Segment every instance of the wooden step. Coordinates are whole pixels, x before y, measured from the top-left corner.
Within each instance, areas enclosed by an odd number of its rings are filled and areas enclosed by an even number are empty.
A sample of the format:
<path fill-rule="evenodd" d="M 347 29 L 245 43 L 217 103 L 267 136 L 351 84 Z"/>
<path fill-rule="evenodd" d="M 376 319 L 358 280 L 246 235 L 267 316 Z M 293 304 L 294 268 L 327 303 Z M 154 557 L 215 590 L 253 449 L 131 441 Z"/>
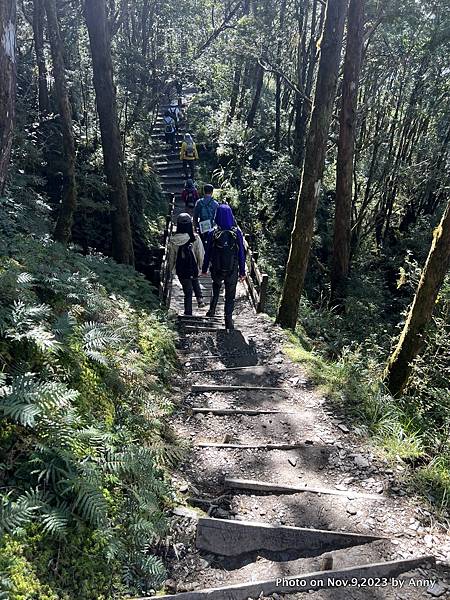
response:
<path fill-rule="evenodd" d="M 274 387 L 265 386 L 223 385 L 212 385 L 206 384 L 204 385 L 193 385 L 191 388 L 191 392 L 195 393 L 212 392 L 221 392 L 246 391 L 276 392 L 282 392 L 287 393 L 290 391 L 288 388 Z"/>
<path fill-rule="evenodd" d="M 206 316 L 194 315 L 177 315 L 177 319 L 180 321 L 185 321 L 190 323 L 195 322 L 208 322 L 220 320 L 222 321 L 223 317 L 214 316 L 210 317 L 205 315 Z"/>
<path fill-rule="evenodd" d="M 273 450 L 280 450 L 284 451 L 289 450 L 301 449 L 305 448 L 305 443 L 300 443 L 302 442 L 291 444 L 286 443 L 274 444 L 270 443 L 266 444 L 254 444 L 256 443 L 248 444 L 231 443 L 207 442 L 200 442 L 195 444 L 196 447 L 201 448 L 209 448 L 228 449 L 245 450 L 249 449 L 270 451 Z"/>
<path fill-rule="evenodd" d="M 367 580 L 391 580 L 403 573 L 409 572 L 421 567 L 433 566 L 435 562 L 435 557 L 426 555 L 415 558 L 357 565 L 344 568 L 280 577 L 264 581 L 254 582 L 246 582 L 218 588 L 210 588 L 201 590 L 161 596 L 153 596 L 152 600 L 246 600 L 274 594 L 287 594 L 333 588 L 339 581 L 339 588 L 348 587 L 356 589 L 360 586 L 369 591 L 367 587 Z M 133 600 L 150 600 L 146 598 L 136 598 Z"/>
<path fill-rule="evenodd" d="M 207 332 L 222 331 L 226 330 L 222 327 L 222 328 L 210 326 L 202 326 L 198 325 L 198 326 L 194 325 L 190 326 L 191 325 L 184 325 L 183 327 L 183 331 L 185 331 L 189 333 L 196 332 Z"/>
<path fill-rule="evenodd" d="M 177 353 L 184 354 L 183 359 L 191 361 L 204 360 L 208 360 L 219 359 L 227 361 L 233 360 L 245 357 L 247 358 L 251 355 L 242 353 L 234 354 L 215 354 L 203 355 L 205 356 L 199 355 L 189 356 L 190 350 L 185 351 L 180 349 Z"/>
<path fill-rule="evenodd" d="M 386 497 L 379 494 L 375 494 L 363 493 L 350 490 L 341 490 L 303 485 L 293 485 L 275 484 L 254 480 L 250 480 L 230 478 L 225 478 L 224 484 L 226 488 L 237 490 L 248 491 L 253 493 L 258 492 L 269 494 L 286 494 L 309 493 L 340 496 L 346 497 L 349 499 L 355 499 L 359 498 L 380 501 L 384 501 Z"/>
<path fill-rule="evenodd" d="M 209 413 L 217 415 L 247 415 L 252 416 L 270 414 L 302 414 L 297 412 L 284 410 L 266 409 L 258 409 L 236 408 L 193 407 L 192 410 L 193 413 Z"/>
<path fill-rule="evenodd" d="M 265 523 L 206 518 L 200 518 L 197 524 L 196 547 L 201 550 L 223 556 L 236 556 L 253 552 L 269 551 L 282 553 L 293 549 L 298 553 L 298 557 L 306 557 L 317 556 L 326 552 L 369 543 L 387 538 L 363 534 L 275 525 Z"/>
<path fill-rule="evenodd" d="M 197 370 L 191 371 L 192 374 L 209 373 L 215 374 L 216 373 L 227 373 L 231 372 L 232 373 L 236 371 L 249 371 L 259 375 L 260 374 L 264 374 L 266 371 L 266 367 L 259 365 L 253 366 L 229 367 L 211 369 L 207 369 Z M 262 370 L 258 373 L 256 373 L 257 370 Z"/>

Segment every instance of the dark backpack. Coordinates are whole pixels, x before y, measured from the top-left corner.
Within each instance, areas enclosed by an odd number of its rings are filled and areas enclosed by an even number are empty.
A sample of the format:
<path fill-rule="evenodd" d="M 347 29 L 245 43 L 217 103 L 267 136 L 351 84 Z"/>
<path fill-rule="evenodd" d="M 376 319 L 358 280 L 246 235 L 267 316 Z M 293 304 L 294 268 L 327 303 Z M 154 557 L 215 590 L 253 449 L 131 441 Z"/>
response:
<path fill-rule="evenodd" d="M 188 144 L 186 145 L 185 156 L 191 158 L 192 158 L 195 156 L 194 149 L 194 145 L 192 144 Z"/>
<path fill-rule="evenodd" d="M 189 189 L 191 190 L 186 190 L 186 194 L 185 205 L 190 208 L 194 207 L 196 202 L 196 198 L 195 189 Z"/>
<path fill-rule="evenodd" d="M 188 279 L 192 277 L 198 277 L 198 268 L 196 260 L 193 251 L 193 244 L 189 241 L 183 245 L 178 248 L 176 263 L 175 267 L 176 273 L 180 279 Z"/>
<path fill-rule="evenodd" d="M 212 243 L 212 270 L 227 273 L 233 271 L 237 263 L 238 251 L 239 245 L 238 247 L 237 230 L 234 228 L 230 230 L 217 229 L 213 232 Z"/>
<path fill-rule="evenodd" d="M 173 133 L 174 130 L 173 121 L 171 117 L 169 122 L 167 116 L 164 120 L 165 124 L 165 132 L 168 133 Z"/>

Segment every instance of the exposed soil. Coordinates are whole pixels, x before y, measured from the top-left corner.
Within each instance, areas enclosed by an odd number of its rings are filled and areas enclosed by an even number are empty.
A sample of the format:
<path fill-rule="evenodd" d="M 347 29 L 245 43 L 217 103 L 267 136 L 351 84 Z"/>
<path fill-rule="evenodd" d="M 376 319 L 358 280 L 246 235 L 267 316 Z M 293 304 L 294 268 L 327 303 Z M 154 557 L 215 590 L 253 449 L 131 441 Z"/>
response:
<path fill-rule="evenodd" d="M 432 592 L 448 598 L 450 547 L 448 533 L 421 500 L 410 495 L 404 483 L 405 473 L 403 464 L 394 468 L 376 454 L 367 441 L 358 436 L 311 383 L 301 367 L 291 362 L 283 351 L 286 340 L 283 332 L 265 315 L 255 315 L 240 286 L 236 312 L 236 332 L 197 332 L 180 328 L 179 352 L 183 370 L 174 381 L 178 408 L 173 423 L 180 437 L 190 441 L 192 446 L 184 463 L 174 477 L 175 484 L 186 503 L 197 507 L 196 512 L 219 518 L 379 535 L 388 539 L 333 552 L 333 568 L 432 554 L 437 558 L 436 568 L 418 569 L 396 579 L 404 582 L 403 587 L 322 590 L 314 592 L 316 598 L 356 598 L 398 599 L 432 598 Z M 322 556 L 296 559 L 281 555 L 271 559 L 256 555 L 243 555 L 231 558 L 202 554 L 195 549 L 195 520 L 179 517 L 176 526 L 180 555 L 171 562 L 167 592 L 194 590 L 311 572 L 321 569 Z M 268 495 L 225 490 L 224 477 L 256 480 L 266 482 L 349 490 L 348 497 L 311 493 Z M 194 447 L 199 442 L 256 443 L 300 443 L 302 447 L 292 450 L 202 448 Z M 193 407 L 226 408 L 266 408 L 286 411 L 286 414 L 242 415 L 216 415 L 192 412 Z M 234 385 L 281 387 L 277 391 L 269 390 L 191 393 L 190 388 L 193 384 Z M 181 310 L 181 297 L 175 281 L 172 307 Z M 351 491 L 375 494 L 379 499 L 352 497 Z M 251 369 L 220 372 L 223 367 L 255 366 Z M 285 598 L 303 598 L 304 593 L 295 593 Z M 426 580 L 437 580 L 434 589 L 426 584 Z"/>

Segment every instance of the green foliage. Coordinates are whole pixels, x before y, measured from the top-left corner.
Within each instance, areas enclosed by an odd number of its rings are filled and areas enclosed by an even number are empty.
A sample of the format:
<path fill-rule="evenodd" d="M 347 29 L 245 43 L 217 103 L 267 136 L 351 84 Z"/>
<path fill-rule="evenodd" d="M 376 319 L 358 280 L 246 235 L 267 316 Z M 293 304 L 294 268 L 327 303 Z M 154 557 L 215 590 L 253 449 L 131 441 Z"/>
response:
<path fill-rule="evenodd" d="M 450 463 L 448 458 L 450 422 L 448 359 L 450 355 L 447 315 L 449 298 L 449 281 L 444 284 L 434 315 L 434 323 L 428 330 L 424 353 L 417 357 L 405 395 L 399 400 L 395 400 L 387 393 L 381 381 L 386 355 L 392 343 L 388 330 L 392 333 L 394 329 L 385 323 L 385 330 L 363 338 L 361 327 L 372 328 L 377 321 L 375 311 L 371 320 L 361 312 L 362 323 L 356 323 L 359 307 L 353 308 L 351 295 L 347 300 L 349 308 L 347 315 L 330 313 L 326 305 L 319 309 L 303 299 L 300 311 L 302 325 L 286 348 L 287 353 L 293 360 L 303 364 L 312 378 L 338 407 L 357 423 L 361 431 L 366 431 L 389 458 L 403 460 L 412 467 L 411 480 L 417 489 L 439 508 L 450 507 Z M 418 273 L 412 262 L 404 272 L 403 279 L 413 286 Z M 365 301 L 361 298 L 361 309 L 373 302 L 378 307 L 375 295 Z M 356 333 L 361 336 L 361 343 L 351 342 Z"/>
<path fill-rule="evenodd" d="M 79 568 L 77 553 L 85 551 L 84 538 L 95 540 L 95 553 L 100 563 L 109 565 L 109 577 L 105 566 L 104 583 L 96 584 L 97 570 L 90 568 L 80 577 L 77 598 L 112 597 L 124 586 L 139 593 L 158 584 L 164 574 L 163 562 L 151 553 L 165 530 L 164 508 L 171 500 L 171 492 L 165 481 L 165 468 L 180 459 L 182 449 L 164 420 L 171 407 L 163 388 L 175 356 L 172 334 L 156 309 L 157 302 L 149 284 L 136 272 L 99 255 L 83 257 L 54 243 L 12 236 L 9 241 L 9 255 L 0 259 L 0 359 L 3 367 L 0 382 L 0 477 L 1 483 L 0 530 L 9 537 L 19 557 L 1 571 L 13 585 L 12 599 L 31 597 L 42 600 L 71 597 L 73 585 L 63 574 L 62 563 Z M 30 540 L 31 531 L 37 532 L 44 547 L 53 549 L 50 559 L 60 556 L 54 571 L 50 571 L 14 544 L 23 536 L 25 546 Z"/>

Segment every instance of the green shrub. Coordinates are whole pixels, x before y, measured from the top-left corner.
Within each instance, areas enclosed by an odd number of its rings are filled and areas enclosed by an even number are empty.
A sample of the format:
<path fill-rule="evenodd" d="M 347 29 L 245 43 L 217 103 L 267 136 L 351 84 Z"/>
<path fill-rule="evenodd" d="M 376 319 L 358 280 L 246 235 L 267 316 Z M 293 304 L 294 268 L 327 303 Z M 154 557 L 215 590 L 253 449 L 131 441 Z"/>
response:
<path fill-rule="evenodd" d="M 163 562 L 151 552 L 165 532 L 164 508 L 172 501 L 172 493 L 166 481 L 166 468 L 179 459 L 183 450 L 165 421 L 172 408 L 164 388 L 175 359 L 173 336 L 157 306 L 152 287 L 132 269 L 100 256 L 84 257 L 51 241 L 11 236 L 8 255 L 0 259 L 0 421 L 0 529 L 9 544 L 1 571 L 12 584 L 15 600 L 23 597 L 41 600 L 75 597 L 86 600 L 115 597 L 123 588 L 139 593 L 157 585 L 164 576 Z M 43 552 L 55 568 L 49 569 L 38 561 Z M 40 547 L 35 554 L 26 548 Z M 74 574 L 70 580 L 64 572 Z"/>

